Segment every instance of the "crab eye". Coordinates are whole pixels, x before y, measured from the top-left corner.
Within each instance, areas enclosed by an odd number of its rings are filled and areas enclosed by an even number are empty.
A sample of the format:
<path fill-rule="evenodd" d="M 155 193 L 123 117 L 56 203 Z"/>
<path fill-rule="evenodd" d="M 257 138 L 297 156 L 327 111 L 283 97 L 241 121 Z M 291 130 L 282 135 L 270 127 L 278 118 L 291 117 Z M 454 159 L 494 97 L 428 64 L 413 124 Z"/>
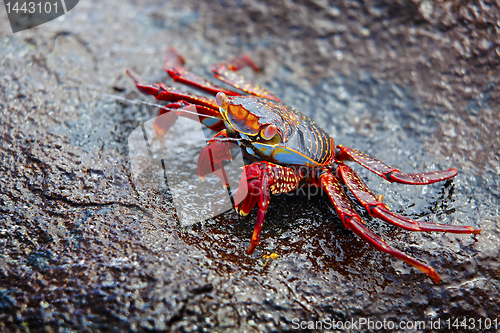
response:
<path fill-rule="evenodd" d="M 273 138 L 277 133 L 278 129 L 276 125 L 271 124 L 271 125 L 268 126 L 260 131 L 261 137 L 265 139 L 265 140 L 269 140 Z"/>
<path fill-rule="evenodd" d="M 228 97 L 222 92 L 218 92 L 216 95 L 216 101 L 220 108 L 221 106 L 222 108 L 224 100 Z"/>

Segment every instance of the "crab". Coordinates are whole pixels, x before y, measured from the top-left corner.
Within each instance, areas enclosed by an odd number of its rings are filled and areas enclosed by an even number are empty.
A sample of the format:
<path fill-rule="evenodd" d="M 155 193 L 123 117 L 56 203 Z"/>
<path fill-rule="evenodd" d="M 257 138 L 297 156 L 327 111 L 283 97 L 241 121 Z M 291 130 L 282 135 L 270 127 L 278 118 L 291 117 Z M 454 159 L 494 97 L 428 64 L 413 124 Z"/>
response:
<path fill-rule="evenodd" d="M 236 71 L 249 66 L 258 72 L 259 69 L 248 55 L 240 55 L 211 66 L 216 78 L 244 93 L 222 88 L 184 68 L 184 60 L 174 48 L 168 48 L 164 68 L 174 80 L 199 89 L 215 97 L 207 97 L 189 93 L 163 84 L 144 84 L 133 71 L 127 69 L 127 74 L 133 79 L 137 88 L 145 94 L 152 95 L 158 100 L 171 102 L 160 111 L 165 117 L 158 117 L 154 126 L 158 135 L 164 135 L 179 115 L 197 120 L 217 133 L 200 153 L 198 161 L 198 173 L 201 178 L 212 172 L 218 174 L 224 185 L 228 187 L 228 179 L 223 165 L 232 159 L 228 142 L 236 142 L 251 163 L 244 166 L 241 181 L 234 197 L 236 212 L 246 216 L 257 205 L 256 223 L 247 253 L 252 254 L 260 242 L 263 224 L 272 194 L 291 192 L 302 186 L 318 187 L 324 193 L 345 226 L 374 248 L 387 253 L 411 265 L 426 274 L 437 284 L 441 278 L 433 268 L 388 245 L 382 238 L 368 228 L 354 207 L 346 192 L 350 191 L 371 216 L 407 230 L 425 232 L 447 232 L 461 234 L 478 234 L 481 230 L 470 226 L 438 224 L 414 220 L 394 212 L 382 201 L 384 197 L 373 194 L 366 184 L 346 162 L 355 162 L 389 182 L 416 185 L 425 185 L 453 178 L 458 174 L 456 168 L 420 173 L 405 173 L 353 148 L 335 144 L 333 138 L 310 118 L 290 107 L 281 103 L 278 97 L 240 75 Z"/>

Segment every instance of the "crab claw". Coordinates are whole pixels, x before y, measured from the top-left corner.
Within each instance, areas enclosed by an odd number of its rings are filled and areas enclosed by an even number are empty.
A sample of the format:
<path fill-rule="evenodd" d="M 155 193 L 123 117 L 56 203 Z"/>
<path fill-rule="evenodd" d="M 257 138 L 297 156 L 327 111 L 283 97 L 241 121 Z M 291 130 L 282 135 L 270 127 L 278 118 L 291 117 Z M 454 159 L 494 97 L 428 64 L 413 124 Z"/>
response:
<path fill-rule="evenodd" d="M 226 172 L 222 163 L 227 160 L 231 162 L 232 158 L 229 148 L 229 144 L 227 142 L 211 141 L 207 146 L 202 149 L 199 155 L 197 167 L 198 167 L 198 175 L 203 182 L 206 175 L 210 173 L 214 173 L 221 179 L 224 188 L 229 188 L 229 178 Z"/>
<path fill-rule="evenodd" d="M 202 181 L 203 181 L 206 175 L 215 171 L 215 167 L 212 163 L 212 157 L 211 146 L 207 146 L 202 149 L 202 150 L 199 155 L 197 165 L 198 171 L 198 175 Z"/>
<path fill-rule="evenodd" d="M 226 161 L 231 161 L 232 157 L 226 143 L 213 143 L 203 148 L 199 155 L 198 162 L 198 173 L 199 177 L 204 178 L 207 174 L 212 173 L 222 168 L 223 166 L 222 162 Z"/>

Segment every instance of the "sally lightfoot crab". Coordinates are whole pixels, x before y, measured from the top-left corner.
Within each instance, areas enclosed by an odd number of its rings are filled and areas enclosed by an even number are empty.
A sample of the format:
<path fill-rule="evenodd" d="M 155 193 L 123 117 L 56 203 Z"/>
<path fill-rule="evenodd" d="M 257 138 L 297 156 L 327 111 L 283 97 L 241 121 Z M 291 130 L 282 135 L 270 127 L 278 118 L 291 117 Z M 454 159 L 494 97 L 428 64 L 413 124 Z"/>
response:
<path fill-rule="evenodd" d="M 343 188 L 348 189 L 371 216 L 410 231 L 431 231 L 457 233 L 480 233 L 480 229 L 469 226 L 446 225 L 414 220 L 391 211 L 382 201 L 381 196 L 375 196 L 360 177 L 344 162 L 354 161 L 388 181 L 416 185 L 425 185 L 452 178 L 458 174 L 455 168 L 445 170 L 421 173 L 405 173 L 357 150 L 341 145 L 335 145 L 333 139 L 310 118 L 280 102 L 279 98 L 236 73 L 239 69 L 249 66 L 258 71 L 257 67 L 247 55 L 241 55 L 211 66 L 215 77 L 248 95 L 222 88 L 201 77 L 190 72 L 183 67 L 184 61 L 174 48 L 168 48 L 164 68 L 174 80 L 194 87 L 215 96 L 215 99 L 188 93 L 161 83 L 150 85 L 141 83 L 137 75 L 131 71 L 127 71 L 140 91 L 153 96 L 159 100 L 171 102 L 159 112 L 167 116 L 156 118 L 155 129 L 158 135 L 163 135 L 179 116 L 189 117 L 199 121 L 211 129 L 218 132 L 201 152 L 198 161 L 198 172 L 201 178 L 212 172 L 218 174 L 224 184 L 228 184 L 223 162 L 232 160 L 228 142 L 236 142 L 244 154 L 252 163 L 244 167 L 241 181 L 235 196 L 235 209 L 242 215 L 247 215 L 254 206 L 258 207 L 256 224 L 247 253 L 252 254 L 258 245 L 265 216 L 272 194 L 291 192 L 301 186 L 315 186 L 324 191 L 345 226 L 373 247 L 404 261 L 420 270 L 432 278 L 436 284 L 441 279 L 434 269 L 390 246 L 380 237 L 366 227 Z"/>

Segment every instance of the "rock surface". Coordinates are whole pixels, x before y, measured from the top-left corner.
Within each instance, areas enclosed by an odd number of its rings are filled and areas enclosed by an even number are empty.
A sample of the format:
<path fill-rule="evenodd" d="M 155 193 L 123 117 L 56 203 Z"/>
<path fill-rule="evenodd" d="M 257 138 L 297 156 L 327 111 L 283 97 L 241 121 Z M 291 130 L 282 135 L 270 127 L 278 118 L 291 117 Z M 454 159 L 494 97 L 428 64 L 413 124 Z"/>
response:
<path fill-rule="evenodd" d="M 63 17 L 30 30 L 12 34 L 4 11 L 0 11 L 0 247 L 0 331 L 164 331 L 201 332 L 208 331 L 269 332 L 293 330 L 297 321 L 355 321 L 361 318 L 393 322 L 471 317 L 500 320 L 500 266 L 498 256 L 500 244 L 500 118 L 499 114 L 500 10 L 496 2 L 481 1 L 470 3 L 418 1 L 272 1 L 248 0 L 236 2 L 146 1 L 101 2 L 85 0 Z M 147 82 L 172 82 L 161 69 L 166 46 L 179 48 L 193 72 L 209 77 L 209 64 L 241 52 L 249 52 L 264 69 L 259 75 L 243 72 L 282 98 L 284 102 L 312 117 L 340 143 L 363 151 L 408 172 L 457 167 L 460 173 L 453 181 L 421 187 L 391 184 L 353 165 L 375 193 L 384 194 L 386 203 L 401 214 L 428 221 L 482 227 L 478 236 L 406 232 L 363 215 L 371 229 L 400 250 L 435 267 L 444 280 L 437 285 L 417 270 L 369 247 L 345 228 L 323 197 L 281 196 L 272 199 L 261 244 L 253 256 L 245 255 L 256 214 L 241 218 L 233 211 L 187 228 L 179 227 L 170 192 L 145 180 L 133 182 L 129 168 L 127 138 L 133 130 L 159 113 L 156 106 L 133 103 L 134 99 L 155 103 L 154 99 L 139 94 L 124 69 L 135 68 Z M 262 255 L 279 254 L 279 259 L 265 261 Z"/>

